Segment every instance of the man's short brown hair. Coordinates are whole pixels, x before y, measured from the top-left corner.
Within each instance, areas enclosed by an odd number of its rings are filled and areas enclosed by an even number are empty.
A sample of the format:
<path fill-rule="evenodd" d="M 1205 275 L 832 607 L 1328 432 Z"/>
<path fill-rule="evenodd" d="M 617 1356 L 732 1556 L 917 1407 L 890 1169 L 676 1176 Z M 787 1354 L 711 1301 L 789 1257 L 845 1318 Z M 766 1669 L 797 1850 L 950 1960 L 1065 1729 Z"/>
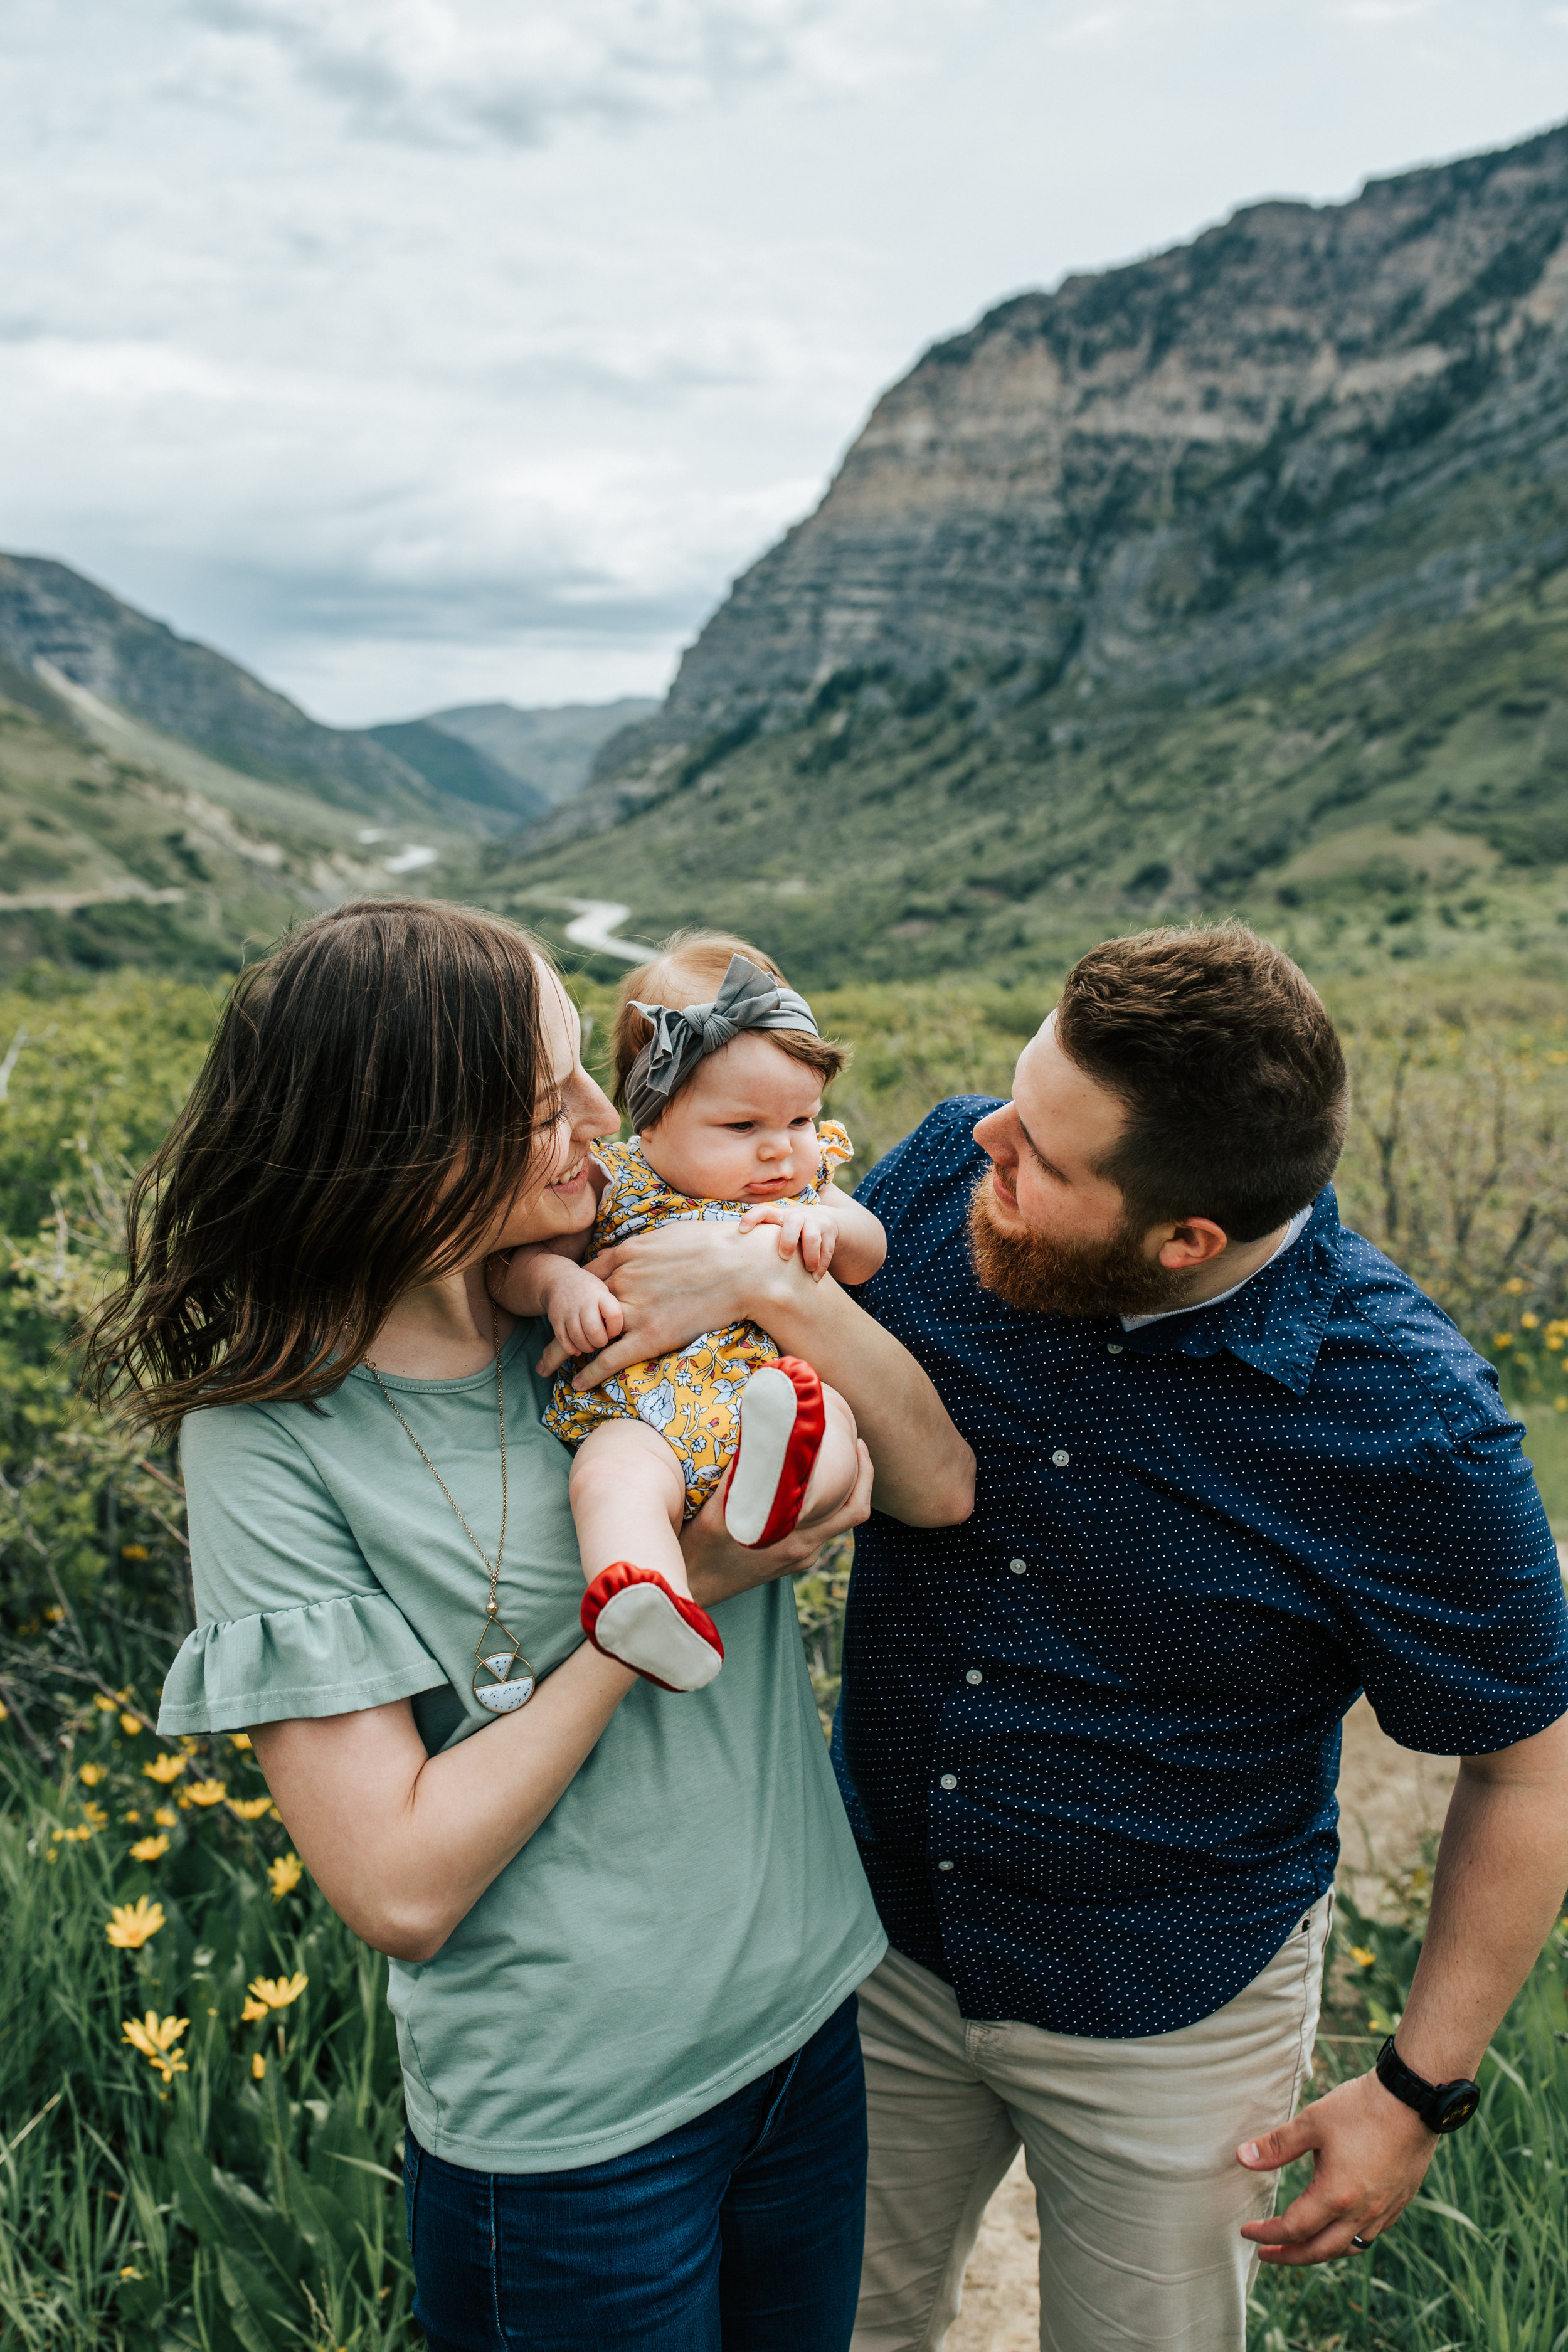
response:
<path fill-rule="evenodd" d="M 1068 977 L 1057 1010 L 1057 1040 L 1073 1063 L 1127 1104 L 1129 1124 L 1099 1171 L 1118 1185 L 1139 1230 L 1193 1215 L 1211 1218 L 1233 1242 L 1258 1240 L 1310 1202 L 1334 1171 L 1343 1139 L 1349 1095 L 1343 1056 L 1327 1010 L 1295 962 L 1237 920 L 1219 925 L 1159 929 L 1102 943 L 1081 959 Z"/>
<path fill-rule="evenodd" d="M 735 935 L 692 929 L 672 934 L 653 961 L 633 971 L 621 984 L 612 1035 L 615 1076 L 614 1101 L 624 1109 L 626 1080 L 634 1062 L 653 1031 L 651 1023 L 635 1008 L 634 999 L 677 1009 L 714 1001 L 733 956 L 742 956 L 788 986 L 780 969 L 763 951 Z M 805 1031 L 770 1030 L 762 1033 L 790 1057 L 814 1070 L 825 1090 L 849 1065 L 850 1048 Z M 674 1101 L 697 1075 L 698 1063 L 668 1099 Z"/>

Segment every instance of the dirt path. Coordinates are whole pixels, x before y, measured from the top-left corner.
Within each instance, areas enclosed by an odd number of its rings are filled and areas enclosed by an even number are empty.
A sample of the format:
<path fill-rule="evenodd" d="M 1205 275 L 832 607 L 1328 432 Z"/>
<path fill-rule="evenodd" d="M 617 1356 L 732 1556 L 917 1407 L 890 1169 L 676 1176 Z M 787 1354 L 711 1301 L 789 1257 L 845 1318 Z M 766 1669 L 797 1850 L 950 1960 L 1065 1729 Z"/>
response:
<path fill-rule="evenodd" d="M 1386 1739 L 1363 1697 L 1345 1718 L 1340 1795 L 1343 1850 L 1340 1878 L 1354 1899 L 1369 1906 L 1375 1899 L 1378 1868 L 1397 1868 L 1418 1853 L 1423 1837 L 1439 1828 L 1457 1768 L 1453 1760 L 1415 1756 Z M 1038 2342 L 1038 2227 L 1021 2152 L 989 2208 L 966 2274 L 963 2310 L 947 2340 L 946 2352 L 1037 2352 Z"/>

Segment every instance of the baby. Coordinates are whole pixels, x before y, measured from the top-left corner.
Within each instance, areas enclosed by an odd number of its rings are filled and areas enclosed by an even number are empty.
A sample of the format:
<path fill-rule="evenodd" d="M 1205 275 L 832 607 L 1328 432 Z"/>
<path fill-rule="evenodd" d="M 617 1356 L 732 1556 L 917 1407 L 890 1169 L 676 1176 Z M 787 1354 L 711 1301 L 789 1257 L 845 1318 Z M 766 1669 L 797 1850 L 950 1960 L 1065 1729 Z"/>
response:
<path fill-rule="evenodd" d="M 882 1265 L 886 1240 L 879 1221 L 830 1184 L 832 1168 L 854 1156 L 843 1128 L 817 1122 L 823 1087 L 846 1066 L 847 1051 L 819 1036 L 809 1008 L 761 952 L 728 936 L 683 933 L 624 984 L 614 1034 L 617 1098 L 637 1131 L 632 1141 L 595 1147 L 592 1174 L 598 1206 L 590 1229 L 517 1250 L 498 1296 L 514 1315 L 546 1315 L 559 1341 L 579 1358 L 598 1351 L 624 1328 L 625 1312 L 583 1262 L 633 1234 L 674 1219 L 777 1224 L 781 1256 L 800 1253 L 806 1272 L 858 1285 Z M 593 1643 L 667 1690 L 698 1690 L 719 1674 L 724 1651 L 712 1619 L 691 1599 L 679 1539 L 682 1525 L 722 1482 L 726 1526 L 738 1543 L 761 1549 L 847 1498 L 858 1477 L 857 1428 L 847 1402 L 753 1324 L 704 1333 L 687 1347 L 577 1393 L 563 1365 L 543 1422 L 575 1452 L 570 1496 L 587 1583 L 581 1620 Z"/>

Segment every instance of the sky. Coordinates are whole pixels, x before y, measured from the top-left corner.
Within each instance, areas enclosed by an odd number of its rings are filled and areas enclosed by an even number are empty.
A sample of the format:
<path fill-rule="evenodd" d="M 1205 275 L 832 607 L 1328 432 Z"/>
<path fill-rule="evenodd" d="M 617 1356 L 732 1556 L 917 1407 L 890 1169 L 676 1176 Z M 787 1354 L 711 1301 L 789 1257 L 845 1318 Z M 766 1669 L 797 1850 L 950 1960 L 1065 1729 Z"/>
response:
<path fill-rule="evenodd" d="M 658 692 L 731 580 L 816 502 L 876 397 L 931 344 L 1014 292 L 1173 244 L 1265 195 L 1341 201 L 1373 175 L 1509 142 L 1568 115 L 1568 0 L 7 0 L 0 19 L 0 549 L 55 557 L 257 671 L 332 724 L 360 725 L 482 698 L 533 705 Z"/>

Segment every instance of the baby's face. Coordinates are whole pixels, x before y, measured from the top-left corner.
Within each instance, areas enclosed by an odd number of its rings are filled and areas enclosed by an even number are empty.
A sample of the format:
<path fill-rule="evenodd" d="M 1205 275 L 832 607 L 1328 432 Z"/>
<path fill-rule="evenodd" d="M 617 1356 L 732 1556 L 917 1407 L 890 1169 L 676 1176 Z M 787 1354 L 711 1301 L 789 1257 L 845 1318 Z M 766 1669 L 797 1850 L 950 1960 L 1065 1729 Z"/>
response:
<path fill-rule="evenodd" d="M 809 1067 L 792 1059 L 762 1032 L 749 1030 L 707 1058 L 668 1110 L 641 1138 L 644 1155 L 657 1174 L 674 1190 L 693 1198 L 764 1202 L 790 1196 L 816 1180 L 820 1163 L 816 1121 L 821 1108 L 820 1080 Z"/>

